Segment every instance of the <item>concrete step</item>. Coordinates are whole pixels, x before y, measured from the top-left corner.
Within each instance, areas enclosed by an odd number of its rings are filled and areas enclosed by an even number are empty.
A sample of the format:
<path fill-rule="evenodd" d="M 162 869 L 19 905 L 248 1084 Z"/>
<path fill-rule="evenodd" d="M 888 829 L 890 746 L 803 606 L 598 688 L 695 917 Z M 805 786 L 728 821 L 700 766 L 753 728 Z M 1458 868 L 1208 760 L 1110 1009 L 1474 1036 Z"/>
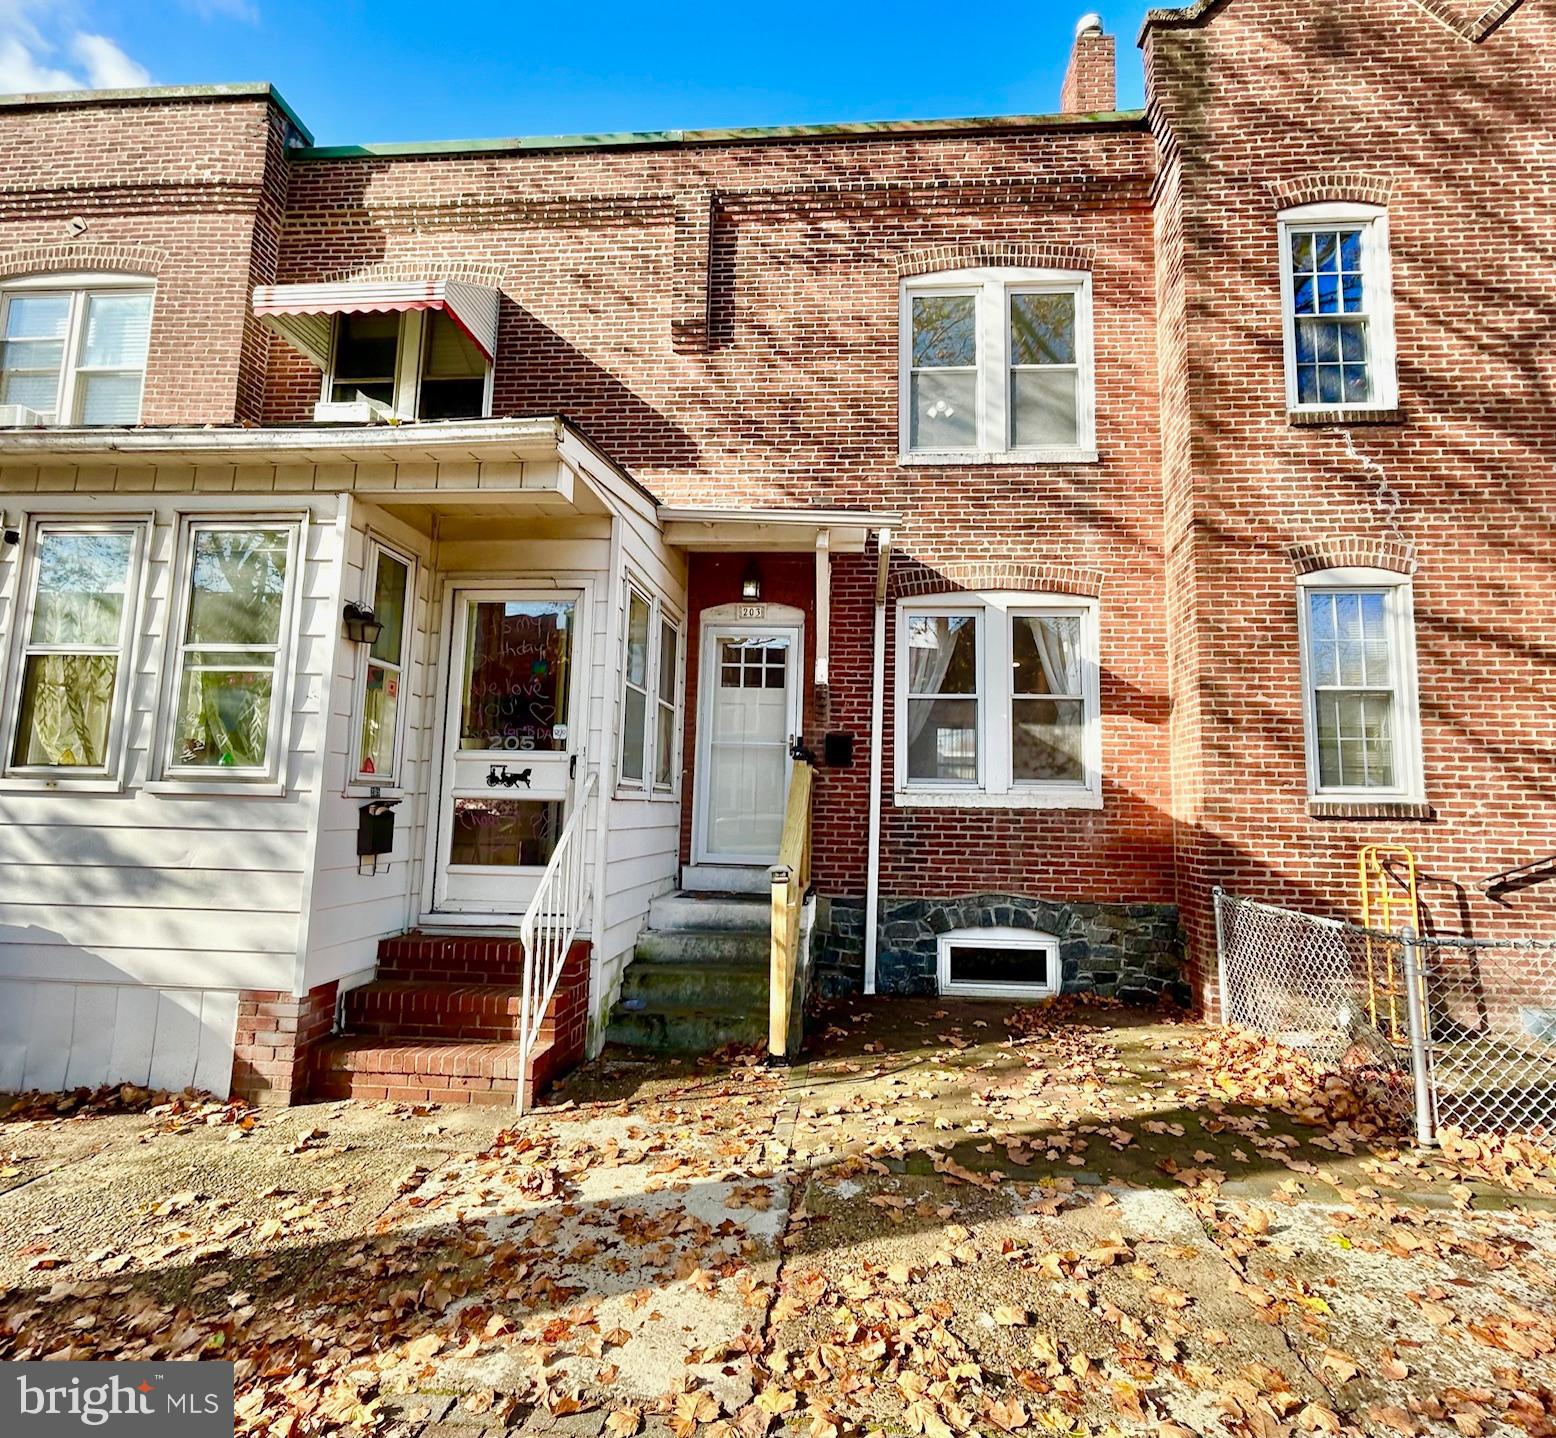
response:
<path fill-rule="evenodd" d="M 510 1040 L 515 1037 L 521 1011 L 521 988 L 515 985 L 459 984 L 430 981 L 378 980 L 349 991 L 344 997 L 345 1026 L 354 1033 L 372 1036 L 423 1037 L 474 1040 Z"/>
<path fill-rule="evenodd" d="M 630 1011 L 656 1011 L 665 1007 L 686 1006 L 727 1009 L 732 1015 L 767 1011 L 769 985 L 767 968 L 744 964 L 726 964 L 709 961 L 675 962 L 637 962 L 630 964 L 623 974 L 621 996 L 623 1003 L 641 1003 L 644 1008 Z"/>
<path fill-rule="evenodd" d="M 619 1005 L 613 1010 L 605 1036 L 607 1043 L 671 1053 L 706 1053 L 726 1043 L 753 1043 L 762 1041 L 767 1035 L 767 1012 L 765 1003 L 754 1011 L 741 1013 L 721 1008 L 689 1005 L 657 1005 L 651 1009 L 636 1012 Z"/>
<path fill-rule="evenodd" d="M 765 980 L 770 961 L 771 935 L 765 931 L 711 930 L 645 931 L 639 934 L 634 953 L 634 965 L 705 963 L 739 964 L 750 968 Z"/>
<path fill-rule="evenodd" d="M 518 1043 L 511 1041 L 472 1041 L 351 1035 L 326 1041 L 316 1049 L 313 1097 L 320 1099 L 386 1100 L 415 1103 L 514 1104 L 519 1065 Z M 534 1056 L 537 1071 L 544 1063 L 539 1051 Z"/>
<path fill-rule="evenodd" d="M 696 894 L 680 892 L 660 896 L 652 901 L 647 928 L 656 932 L 714 931 L 770 932 L 770 901 L 760 897 L 733 895 Z"/>
<path fill-rule="evenodd" d="M 768 866 L 702 865 L 689 864 L 682 867 L 682 886 L 684 890 L 700 893 L 768 894 L 770 890 L 770 870 Z"/>

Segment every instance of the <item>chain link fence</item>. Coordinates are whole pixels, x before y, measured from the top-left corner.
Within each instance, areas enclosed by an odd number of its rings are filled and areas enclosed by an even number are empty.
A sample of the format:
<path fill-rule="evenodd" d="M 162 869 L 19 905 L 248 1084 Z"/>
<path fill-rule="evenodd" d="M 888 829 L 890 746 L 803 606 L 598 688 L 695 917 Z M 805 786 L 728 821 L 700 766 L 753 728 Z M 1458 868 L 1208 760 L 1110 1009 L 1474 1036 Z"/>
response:
<path fill-rule="evenodd" d="M 1344 1077 L 1383 1110 L 1412 1123 L 1421 1142 L 1431 1142 L 1441 1127 L 1468 1132 L 1556 1132 L 1556 942 L 1393 935 L 1216 891 L 1215 909 L 1221 991 L 1226 1022 L 1260 1031 Z"/>

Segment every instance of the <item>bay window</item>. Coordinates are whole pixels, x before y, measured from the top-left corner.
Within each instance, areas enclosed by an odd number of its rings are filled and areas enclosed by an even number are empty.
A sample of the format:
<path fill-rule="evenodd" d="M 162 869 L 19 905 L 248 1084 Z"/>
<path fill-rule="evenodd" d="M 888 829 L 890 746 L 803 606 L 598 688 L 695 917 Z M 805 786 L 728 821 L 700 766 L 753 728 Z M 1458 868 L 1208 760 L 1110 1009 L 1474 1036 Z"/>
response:
<path fill-rule="evenodd" d="M 1300 586 L 1299 630 L 1301 638 L 1309 796 L 1316 798 L 1394 799 L 1418 802 L 1422 793 L 1413 627 L 1408 579 L 1390 571 L 1330 570 L 1303 577 Z"/>
<path fill-rule="evenodd" d="M 404 709 L 402 692 L 411 632 L 414 564 L 408 559 L 376 543 L 369 547 L 368 568 L 372 613 L 382 628 L 369 647 L 362 677 L 356 782 L 391 788 L 399 781 L 401 719 Z"/>
<path fill-rule="evenodd" d="M 896 690 L 896 788 L 898 803 L 1074 807 L 1096 807 L 1101 801 L 1097 606 L 1094 601 L 1010 593 L 903 600 L 899 612 Z"/>
<path fill-rule="evenodd" d="M 185 528 L 182 561 L 183 580 L 173 671 L 166 762 L 168 776 L 201 776 L 215 780 L 272 778 L 278 775 L 288 699 L 287 669 L 300 534 L 298 521 L 195 521 Z"/>
<path fill-rule="evenodd" d="M 1094 386 L 1090 275 L 1079 271 L 986 269 L 917 277 L 904 282 L 901 300 L 901 452 L 909 462 L 1080 462 L 1095 459 Z"/>
<path fill-rule="evenodd" d="M 8 769 L 10 773 L 107 778 L 116 767 L 122 747 L 129 656 L 132 651 L 136 605 L 145 535 L 143 523 L 42 523 L 32 531 L 17 676 L 17 700 Z"/>
<path fill-rule="evenodd" d="M 59 275 L 11 282 L 0 289 L 0 424 L 133 425 L 139 421 L 150 329 L 153 290 L 144 277 L 104 275 Z"/>

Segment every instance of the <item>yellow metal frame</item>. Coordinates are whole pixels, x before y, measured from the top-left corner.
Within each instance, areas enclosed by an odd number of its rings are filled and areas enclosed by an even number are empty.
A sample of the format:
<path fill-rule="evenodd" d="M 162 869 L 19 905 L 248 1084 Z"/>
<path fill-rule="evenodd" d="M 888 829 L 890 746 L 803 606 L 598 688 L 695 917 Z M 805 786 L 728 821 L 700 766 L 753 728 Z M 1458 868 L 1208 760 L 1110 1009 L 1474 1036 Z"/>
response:
<path fill-rule="evenodd" d="M 1416 935 L 1421 934 L 1421 917 L 1417 881 L 1417 860 L 1412 850 L 1402 845 L 1366 845 L 1359 851 L 1357 866 L 1362 926 L 1369 931 L 1396 933 L 1406 926 Z M 1390 1042 L 1402 1042 L 1400 1023 L 1400 1002 L 1405 996 L 1395 964 L 1394 945 L 1376 943 L 1370 932 L 1365 941 L 1370 1022 L 1379 1028 L 1379 999 L 1387 1001 L 1387 1030 Z M 1376 948 L 1384 949 L 1380 981 Z"/>

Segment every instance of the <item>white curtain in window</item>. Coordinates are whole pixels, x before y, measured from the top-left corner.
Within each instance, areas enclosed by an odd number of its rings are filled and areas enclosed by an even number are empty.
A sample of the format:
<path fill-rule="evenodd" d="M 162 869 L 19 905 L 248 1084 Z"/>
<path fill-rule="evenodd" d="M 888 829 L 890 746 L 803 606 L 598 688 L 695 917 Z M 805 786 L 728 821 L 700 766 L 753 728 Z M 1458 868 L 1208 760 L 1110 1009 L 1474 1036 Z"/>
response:
<path fill-rule="evenodd" d="M 1031 636 L 1044 673 L 1048 693 L 1056 695 L 1079 695 L 1081 691 L 1080 658 L 1080 627 L 1077 618 L 1066 616 L 1021 616 L 1016 623 L 1026 625 Z"/>
<path fill-rule="evenodd" d="M 954 653 L 959 631 L 951 627 L 951 620 L 942 616 L 914 616 L 909 619 L 908 662 L 909 696 L 939 694 Z M 918 739 L 935 706 L 928 703 L 910 704 L 908 708 L 908 727 L 910 740 Z"/>

